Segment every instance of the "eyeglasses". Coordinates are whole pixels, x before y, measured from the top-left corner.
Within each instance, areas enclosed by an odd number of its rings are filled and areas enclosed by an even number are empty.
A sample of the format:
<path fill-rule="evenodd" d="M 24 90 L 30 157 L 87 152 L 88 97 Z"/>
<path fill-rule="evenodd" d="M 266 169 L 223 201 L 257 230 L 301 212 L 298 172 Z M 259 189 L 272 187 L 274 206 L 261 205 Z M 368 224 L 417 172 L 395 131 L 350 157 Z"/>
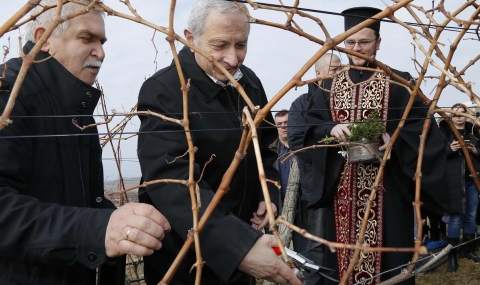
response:
<path fill-rule="evenodd" d="M 377 40 L 377 38 L 370 40 L 363 39 L 365 40 L 356 41 L 352 40 L 347 40 L 344 42 L 346 47 L 350 48 L 355 46 L 355 44 L 357 44 L 361 47 L 366 47 L 371 43 Z"/>

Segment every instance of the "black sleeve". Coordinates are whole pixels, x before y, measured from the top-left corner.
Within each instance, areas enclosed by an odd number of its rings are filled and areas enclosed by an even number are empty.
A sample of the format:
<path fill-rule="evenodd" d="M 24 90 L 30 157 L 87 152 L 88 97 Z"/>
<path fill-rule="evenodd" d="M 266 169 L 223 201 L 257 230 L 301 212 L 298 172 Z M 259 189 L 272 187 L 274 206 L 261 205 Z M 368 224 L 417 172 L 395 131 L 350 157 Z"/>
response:
<path fill-rule="evenodd" d="M 307 106 L 307 102 L 308 94 L 303 94 L 294 101 L 291 106 L 289 112 L 288 120 L 287 137 L 290 149 L 296 151 L 303 148 L 304 137 L 305 135 L 305 130 L 307 122 L 305 116 Z M 309 153 L 306 151 L 302 151 L 295 154 L 304 161 L 310 161 L 311 159 Z"/>
<path fill-rule="evenodd" d="M 422 202 L 425 199 L 431 199 L 448 211 L 449 208 L 447 183 L 446 180 L 446 163 L 445 144 L 444 139 L 433 117 L 429 121 L 430 125 L 426 140 L 422 163 L 421 175 L 422 193 L 428 195 L 422 197 Z M 394 144 L 394 154 L 398 157 L 403 173 L 411 179 L 414 179 L 418 160 L 420 139 L 428 111 L 428 106 L 418 97 L 416 97 L 410 112 L 398 137 Z M 406 89 L 400 86 L 392 84 L 392 89 L 390 99 L 390 106 L 387 125 L 387 131 L 390 135 L 393 134 L 398 125 L 410 97 L 410 95 Z"/>
<path fill-rule="evenodd" d="M 329 104 L 329 93 L 319 88 L 315 93 L 310 99 L 308 110 L 306 114 L 306 121 L 308 125 L 305 130 L 305 133 L 303 145 L 306 146 L 318 144 L 318 142 L 326 137 L 331 136 L 331 130 L 339 123 L 332 121 L 330 111 Z"/>
<path fill-rule="evenodd" d="M 189 172 L 189 160 L 188 155 L 183 156 L 188 149 L 187 141 L 183 127 L 175 123 L 164 121 L 156 116 L 140 116 L 141 124 L 138 145 L 138 153 L 143 179 L 149 181 L 160 179 L 172 179 L 187 180 Z M 202 242 L 202 253 L 204 260 L 208 260 L 208 266 L 219 276 L 224 280 L 228 281 L 244 257 L 262 233 L 255 230 L 226 209 L 220 202 L 201 233 L 200 238 Z M 162 183 L 150 185 L 146 188 L 147 194 L 156 206 L 168 220 L 173 230 L 181 237 L 185 239 L 189 230 L 193 227 L 191 198 L 187 186 L 179 183 Z M 182 96 L 179 96 L 179 92 L 170 90 L 158 80 L 151 78 L 144 83 L 140 91 L 138 106 L 139 111 L 151 111 L 180 119 L 182 115 Z M 201 201 L 202 205 L 199 216 L 203 215 L 205 209 L 212 199 L 214 193 L 210 186 L 203 180 L 199 184 Z M 197 182 L 202 168 L 195 163 L 194 168 L 194 175 Z M 195 133 L 192 132 L 193 141 L 195 145 Z"/>
<path fill-rule="evenodd" d="M 105 232 L 112 210 L 71 207 L 42 202 L 35 198 L 28 195 L 29 187 L 36 187 L 28 184 L 32 175 L 33 147 L 33 139 L 25 138 L 17 138 L 31 132 L 26 110 L 18 99 L 11 115 L 16 116 L 13 123 L 0 131 L 0 227 L 2 235 L 0 242 L 0 254 L 1 258 L 25 264 L 54 265 L 73 265 L 79 262 L 92 270 L 106 261 L 105 250 Z M 0 93 L 0 111 L 5 108 L 9 93 Z M 91 258 L 93 253 L 96 259 Z"/>

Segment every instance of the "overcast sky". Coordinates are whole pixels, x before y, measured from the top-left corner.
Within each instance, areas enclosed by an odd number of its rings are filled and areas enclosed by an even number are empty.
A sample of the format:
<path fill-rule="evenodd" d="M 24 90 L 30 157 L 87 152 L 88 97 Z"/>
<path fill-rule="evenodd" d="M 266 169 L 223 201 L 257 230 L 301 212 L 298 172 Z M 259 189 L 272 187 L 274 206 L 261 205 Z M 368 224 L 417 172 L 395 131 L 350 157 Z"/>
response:
<path fill-rule="evenodd" d="M 128 110 L 135 105 L 141 84 L 156 71 L 170 64 L 172 57 L 171 52 L 163 34 L 157 32 L 153 40 L 158 51 L 157 56 L 152 39 L 154 33 L 152 29 L 130 21 L 112 16 L 107 16 L 106 23 L 108 40 L 105 46 L 106 57 L 98 78 L 107 98 L 107 110 Z M 248 53 L 244 64 L 253 69 L 262 82 L 268 97 L 273 97 L 309 59 L 321 46 L 285 30 L 254 24 L 251 29 L 248 46 Z M 395 24 L 382 23 L 380 34 L 383 40 L 376 58 L 395 69 L 410 72 L 414 77 L 418 76 L 412 61 L 414 55 L 411 35 L 407 30 Z M 363 6 L 369 6 L 385 9 L 385 3 L 392 5 L 392 1 L 384 0 L 300 0 L 300 7 L 338 13 L 348 8 L 356 6 L 361 2 Z M 130 0 L 133 6 L 143 18 L 160 26 L 168 26 L 169 0 Z M 136 156 L 137 138 L 122 142 L 122 172 L 125 177 L 137 177 L 141 176 Z M 476 34 L 467 34 L 460 43 L 453 60 L 455 66 L 460 70 L 479 53 L 479 42 L 468 38 L 476 38 Z M 182 36 L 192 4 L 194 0 L 177 1 L 175 20 L 175 31 Z M 312 14 L 321 19 L 332 37 L 343 32 L 343 17 L 321 13 Z M 455 103 L 468 101 L 468 96 L 452 87 L 447 87 L 440 100 L 439 106 L 448 107 Z M 2 24 L 28 0 L 2 0 L 2 9 L 0 9 L 0 24 Z M 250 9 L 251 14 L 255 18 L 284 24 L 287 18 L 284 13 Z M 5 34 L 0 40 L 0 45 L 8 45 L 10 36 L 10 57 L 18 57 L 17 37 L 24 34 L 24 28 Z M 322 39 L 326 39 L 318 25 L 310 20 L 295 16 L 297 22 L 304 31 Z M 308 91 L 306 87 L 300 87 L 286 94 L 273 110 L 288 109 L 295 98 Z M 105 177 L 110 180 L 119 177 L 108 145 L 104 150 Z M 445 32 L 439 41 L 446 45 L 442 47 L 445 57 L 448 53 L 450 45 L 456 38 L 459 32 Z M 463 79 L 475 83 L 479 73 L 480 62 L 469 69 Z M 128 8 L 117 0 L 104 0 L 105 4 L 120 12 L 129 13 Z M 421 87 L 426 96 L 432 97 L 437 80 L 428 80 Z M 402 9 L 395 13 L 396 17 L 406 22 L 415 22 L 406 10 Z M 447 11 L 453 12 L 462 1 L 449 0 L 445 4 Z M 414 4 L 428 9 L 432 7 L 432 0 L 413 0 Z M 125 131 L 134 132 L 139 128 L 139 121 L 136 117 Z M 471 7 L 457 17 L 467 20 L 474 11 Z M 428 71 L 428 75 L 439 75 L 439 71 L 430 65 Z M 417 60 L 423 64 L 424 58 L 418 47 L 416 51 Z M 304 77 L 305 80 L 314 78 L 314 72 L 312 68 Z M 437 11 L 434 18 L 443 23 L 444 16 Z M 263 0 L 260 2 L 278 4 L 277 0 Z M 284 0 L 284 5 L 292 5 L 295 0 Z M 478 85 L 473 85 L 473 91 L 478 94 L 480 90 Z M 341 55 L 343 63 L 347 63 L 346 55 Z M 456 23 L 450 22 L 449 27 L 458 27 Z M 176 49 L 183 47 L 179 42 Z M 435 62 L 442 63 L 435 57 Z M 110 126 L 115 126 L 115 120 Z"/>

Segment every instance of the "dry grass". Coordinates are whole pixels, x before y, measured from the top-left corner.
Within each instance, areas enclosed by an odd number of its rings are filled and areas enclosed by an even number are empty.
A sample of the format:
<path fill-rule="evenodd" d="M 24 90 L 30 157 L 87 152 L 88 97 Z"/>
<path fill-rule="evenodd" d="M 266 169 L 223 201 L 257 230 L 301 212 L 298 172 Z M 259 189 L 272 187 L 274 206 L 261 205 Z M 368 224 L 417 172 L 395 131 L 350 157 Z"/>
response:
<path fill-rule="evenodd" d="M 444 264 L 432 271 L 418 276 L 416 278 L 416 285 L 435 285 L 439 284 L 444 285 L 480 285 L 480 264 L 476 264 L 472 261 L 468 260 L 464 258 L 459 258 L 459 270 L 454 273 L 448 273 L 447 268 L 447 263 Z"/>

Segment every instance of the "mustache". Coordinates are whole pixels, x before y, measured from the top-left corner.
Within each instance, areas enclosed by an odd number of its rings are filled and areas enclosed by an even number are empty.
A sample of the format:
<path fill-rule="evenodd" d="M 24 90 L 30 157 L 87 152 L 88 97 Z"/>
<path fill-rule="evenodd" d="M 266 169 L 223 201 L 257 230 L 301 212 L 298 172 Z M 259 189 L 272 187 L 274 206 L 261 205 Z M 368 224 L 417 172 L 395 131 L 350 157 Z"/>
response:
<path fill-rule="evenodd" d="M 102 64 L 102 61 L 101 60 L 97 60 L 94 59 L 87 61 L 83 64 L 83 68 L 90 67 L 100 68 Z"/>

